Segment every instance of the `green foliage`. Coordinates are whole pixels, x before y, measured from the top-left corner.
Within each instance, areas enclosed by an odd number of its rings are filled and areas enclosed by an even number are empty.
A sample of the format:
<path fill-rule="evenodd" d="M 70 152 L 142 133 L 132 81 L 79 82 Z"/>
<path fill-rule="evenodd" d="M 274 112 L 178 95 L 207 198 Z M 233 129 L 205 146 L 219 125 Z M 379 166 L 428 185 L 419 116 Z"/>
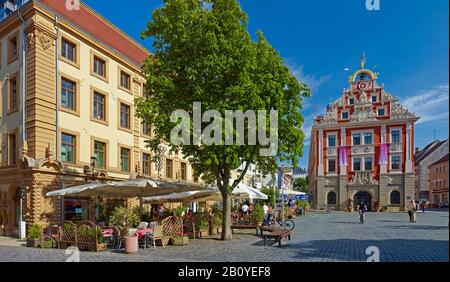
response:
<path fill-rule="evenodd" d="M 147 143 L 154 149 L 163 141 L 170 142 L 170 134 L 177 122 L 170 122 L 170 115 L 173 111 L 182 109 L 192 114 L 194 102 L 202 102 L 202 111 L 216 110 L 224 116 L 225 110 L 268 110 L 278 110 L 279 122 L 278 136 L 279 144 L 276 158 L 260 156 L 259 149 L 265 147 L 261 145 L 231 146 L 203 145 L 199 146 L 189 145 L 172 146 L 172 151 L 180 151 L 189 159 L 197 175 L 220 179 L 219 189 L 229 194 L 239 181 L 228 185 L 230 171 L 239 167 L 243 161 L 256 164 L 265 172 L 275 172 L 277 167 L 277 159 L 290 161 L 295 165 L 302 154 L 304 134 L 301 129 L 303 118 L 300 113 L 302 98 L 310 96 L 310 91 L 306 85 L 299 83 L 282 59 L 265 38 L 262 33 L 258 32 L 256 41 L 252 41 L 247 29 L 247 17 L 236 0 L 166 0 L 163 7 L 156 9 L 151 20 L 142 34 L 143 38 L 153 37 L 154 56 L 145 61 L 143 71 L 147 78 L 145 91 L 147 96 L 136 100 L 136 114 L 154 126 L 156 136 Z M 211 9 L 204 9 L 204 1 L 212 4 Z M 270 124 L 267 124 L 266 132 L 271 130 Z M 237 132 L 233 129 L 233 137 L 237 137 Z M 210 124 L 202 124 L 202 130 Z M 246 168 L 241 175 L 246 173 Z"/>
<path fill-rule="evenodd" d="M 296 201 L 296 203 L 297 207 L 301 207 L 305 212 L 308 211 L 310 207 L 310 203 L 307 201 L 300 200 Z"/>
<path fill-rule="evenodd" d="M 295 188 L 299 188 L 299 191 L 307 193 L 308 191 L 308 179 L 306 178 L 297 178 L 294 182 L 294 186 Z"/>
<path fill-rule="evenodd" d="M 183 212 L 187 211 L 186 210 L 186 208 L 182 206 L 180 206 L 175 209 L 174 210 L 175 216 L 180 217 L 182 216 Z"/>
<path fill-rule="evenodd" d="M 132 209 L 132 212 L 138 216 L 139 216 L 140 220 L 140 221 L 151 222 L 151 220 L 150 213 L 143 208 L 141 208 L 138 206 L 137 206 Z"/>
<path fill-rule="evenodd" d="M 146 77 L 145 95 L 136 99 L 136 115 L 154 127 L 154 137 L 146 143 L 156 153 L 159 143 L 171 143 L 171 152 L 181 152 L 189 161 L 195 173 L 208 183 L 216 183 L 224 198 L 228 200 L 232 191 L 244 177 L 250 164 L 256 164 L 263 173 L 276 172 L 278 161 L 287 161 L 296 166 L 303 150 L 304 134 L 301 129 L 304 120 L 300 111 L 302 107 L 302 97 L 310 97 L 310 89 L 304 84 L 299 82 L 286 65 L 278 53 L 265 38 L 262 32 L 258 32 L 254 42 L 247 29 L 247 16 L 242 10 L 237 0 L 165 0 L 163 7 L 156 9 L 142 34 L 142 38 L 153 38 L 154 55 L 144 62 L 142 70 Z M 228 110 L 255 111 L 265 110 L 269 121 L 271 110 L 278 110 L 278 131 L 268 121 L 264 129 L 260 123 L 258 129 L 277 134 L 278 146 L 275 157 L 260 156 L 260 149 L 268 149 L 258 141 L 256 145 L 203 145 L 193 144 L 194 129 L 191 123 L 185 128 L 190 132 L 192 146 L 188 144 L 174 145 L 170 139 L 172 130 L 179 122 L 171 122 L 170 115 L 177 110 L 185 110 L 192 117 L 194 102 L 201 102 L 202 111 L 215 110 L 223 117 Z M 247 165 L 235 181 L 229 184 L 231 171 L 238 168 L 244 161 Z M 234 127 L 231 133 L 235 141 L 240 135 Z M 230 210 L 228 204 L 223 212 L 225 216 L 229 216 Z M 201 131 L 212 125 L 208 122 L 201 125 Z M 248 131 L 249 126 L 247 118 L 244 122 L 244 130 Z M 225 130 L 222 130 L 222 140 L 225 140 Z M 204 3 L 211 4 L 211 8 L 205 8 Z"/>
<path fill-rule="evenodd" d="M 222 226 L 223 218 L 222 214 L 218 212 L 213 214 L 213 226 L 217 227 L 221 227 Z"/>
<path fill-rule="evenodd" d="M 194 222 L 195 230 L 197 231 L 201 230 L 205 230 L 209 228 L 209 214 L 205 213 L 198 213 L 195 215 Z"/>
<path fill-rule="evenodd" d="M 28 238 L 33 239 L 37 239 L 41 238 L 41 226 L 38 224 L 34 224 L 30 226 L 28 230 Z"/>
<path fill-rule="evenodd" d="M 271 204 L 273 206 L 275 202 L 275 199 L 279 198 L 281 195 L 280 191 L 274 187 L 269 187 L 266 186 L 262 187 L 260 191 L 268 196 L 267 203 Z"/>
<path fill-rule="evenodd" d="M 253 210 L 251 214 L 251 219 L 256 222 L 261 222 L 264 218 L 264 213 L 263 206 L 260 204 L 256 204 L 258 205 L 255 205 Z"/>
<path fill-rule="evenodd" d="M 110 217 L 109 221 L 110 225 L 115 226 L 126 226 L 130 228 L 135 227 L 139 224 L 140 220 L 140 217 L 138 213 L 129 211 L 129 210 L 124 207 L 118 206 L 113 211 Z"/>

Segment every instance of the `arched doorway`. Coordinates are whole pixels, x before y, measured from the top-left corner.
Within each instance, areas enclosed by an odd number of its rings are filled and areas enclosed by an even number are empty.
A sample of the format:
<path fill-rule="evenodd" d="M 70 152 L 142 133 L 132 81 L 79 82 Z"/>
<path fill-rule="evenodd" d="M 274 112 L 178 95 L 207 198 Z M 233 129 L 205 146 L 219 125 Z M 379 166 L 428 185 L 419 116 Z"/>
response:
<path fill-rule="evenodd" d="M 327 204 L 330 205 L 336 205 L 336 193 L 332 191 L 328 193 L 327 198 Z"/>
<path fill-rule="evenodd" d="M 364 191 L 360 191 L 356 193 L 353 198 L 355 210 L 357 209 L 359 203 L 362 201 L 366 204 L 368 211 L 371 211 L 372 201 L 372 197 L 370 193 Z"/>

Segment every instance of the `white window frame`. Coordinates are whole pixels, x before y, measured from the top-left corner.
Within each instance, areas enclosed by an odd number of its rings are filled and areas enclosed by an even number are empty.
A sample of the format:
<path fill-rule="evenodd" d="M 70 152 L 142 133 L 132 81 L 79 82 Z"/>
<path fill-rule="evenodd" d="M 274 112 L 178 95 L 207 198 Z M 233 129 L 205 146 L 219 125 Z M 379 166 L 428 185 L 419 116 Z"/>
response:
<path fill-rule="evenodd" d="M 395 154 L 390 154 L 389 167 L 390 171 L 395 171 L 393 172 L 402 171 L 403 167 L 402 166 L 402 154 L 400 153 L 393 153 Z M 392 169 L 392 157 L 394 156 L 398 156 L 400 158 L 399 161 L 399 169 Z"/>
<path fill-rule="evenodd" d="M 341 112 L 341 120 L 349 120 L 350 118 L 350 111 L 348 110 L 344 110 L 342 111 Z M 348 114 L 348 118 L 343 118 L 343 114 L 346 113 Z"/>
<path fill-rule="evenodd" d="M 360 156 L 356 156 L 352 157 L 351 171 L 353 172 L 360 171 L 364 171 L 363 168 L 364 164 L 363 159 L 364 161 L 364 157 Z M 360 165 L 361 169 L 359 170 L 354 170 L 354 159 L 357 158 L 361 159 L 361 161 Z"/>
<path fill-rule="evenodd" d="M 402 127 L 392 127 L 389 129 L 390 139 L 390 144 L 403 144 L 403 140 L 402 137 L 403 133 L 402 131 Z M 399 131 L 399 135 L 400 139 L 398 143 L 393 143 L 392 140 L 393 139 L 392 136 L 392 131 L 396 131 L 397 130 Z"/>
<path fill-rule="evenodd" d="M 378 106 L 376 109 L 376 113 L 378 117 L 386 117 L 387 115 L 387 110 L 386 106 Z M 379 115 L 378 112 L 379 109 L 384 109 L 384 115 Z"/>
<path fill-rule="evenodd" d="M 378 95 L 376 93 L 372 93 L 374 94 L 371 94 L 370 99 L 371 99 L 371 103 L 375 103 L 379 102 Z M 376 97 L 375 101 L 373 101 L 373 99 L 371 98 Z"/>
<path fill-rule="evenodd" d="M 338 132 L 327 132 L 326 135 L 326 148 L 337 148 L 338 146 Z M 334 147 L 330 147 L 329 144 L 329 136 L 335 136 L 335 145 Z"/>
<path fill-rule="evenodd" d="M 348 106 L 352 106 L 355 105 L 356 100 L 356 96 L 352 95 L 350 96 L 348 96 L 347 99 L 347 104 Z M 353 104 L 350 104 L 350 99 L 353 99 Z"/>
<path fill-rule="evenodd" d="M 335 157 L 329 157 L 331 158 L 327 158 L 326 163 L 326 171 L 328 175 L 337 175 L 338 171 L 338 167 L 337 158 Z M 335 171 L 330 171 L 329 168 L 329 160 L 334 160 L 335 162 Z"/>
<path fill-rule="evenodd" d="M 352 130 L 351 133 L 351 142 L 352 146 L 356 146 L 369 145 L 374 145 L 374 130 L 372 129 L 368 129 L 370 130 Z M 353 135 L 355 134 L 360 134 L 361 138 L 361 144 L 357 145 L 354 144 L 353 141 Z M 372 137 L 372 143 L 370 144 L 365 144 L 364 135 L 366 133 L 371 133 Z"/>
<path fill-rule="evenodd" d="M 361 171 L 374 171 L 374 156 L 370 155 L 370 156 L 369 155 L 361 157 L 363 158 L 362 168 L 365 168 Z M 365 166 L 365 162 L 366 158 L 371 158 L 372 160 L 372 168 L 371 170 L 367 170 Z"/>

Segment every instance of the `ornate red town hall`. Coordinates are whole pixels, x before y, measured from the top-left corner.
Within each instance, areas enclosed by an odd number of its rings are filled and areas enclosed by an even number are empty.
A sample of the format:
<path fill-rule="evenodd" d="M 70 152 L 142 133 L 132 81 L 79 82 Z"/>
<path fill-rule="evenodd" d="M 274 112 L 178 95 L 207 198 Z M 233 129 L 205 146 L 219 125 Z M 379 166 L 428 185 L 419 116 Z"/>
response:
<path fill-rule="evenodd" d="M 311 135 L 309 163 L 309 188 L 312 195 L 312 205 L 319 209 L 329 208 L 339 210 L 354 209 L 361 200 L 365 202 L 370 210 L 390 210 L 397 211 L 405 209 L 405 203 L 409 200 L 414 199 L 414 177 L 413 173 L 414 157 L 414 124 L 419 118 L 399 104 L 397 97 L 391 95 L 385 91 L 384 86 L 377 83 L 378 74 L 365 68 L 365 56 L 361 62 L 361 68 L 349 77 L 349 87 L 343 90 L 341 97 L 333 103 L 329 104 L 325 115 L 315 117 Z"/>

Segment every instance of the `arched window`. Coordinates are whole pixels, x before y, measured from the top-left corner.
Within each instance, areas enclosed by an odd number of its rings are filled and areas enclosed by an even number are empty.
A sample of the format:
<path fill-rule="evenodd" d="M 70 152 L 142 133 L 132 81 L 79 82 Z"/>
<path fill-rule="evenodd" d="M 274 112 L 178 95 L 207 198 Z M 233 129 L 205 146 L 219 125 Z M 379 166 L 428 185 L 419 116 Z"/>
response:
<path fill-rule="evenodd" d="M 390 204 L 394 204 L 399 205 L 401 203 L 400 198 L 400 192 L 398 191 L 392 191 L 390 194 Z"/>
<path fill-rule="evenodd" d="M 330 205 L 335 205 L 336 203 L 336 193 L 334 192 L 329 192 L 327 196 L 327 204 Z"/>

